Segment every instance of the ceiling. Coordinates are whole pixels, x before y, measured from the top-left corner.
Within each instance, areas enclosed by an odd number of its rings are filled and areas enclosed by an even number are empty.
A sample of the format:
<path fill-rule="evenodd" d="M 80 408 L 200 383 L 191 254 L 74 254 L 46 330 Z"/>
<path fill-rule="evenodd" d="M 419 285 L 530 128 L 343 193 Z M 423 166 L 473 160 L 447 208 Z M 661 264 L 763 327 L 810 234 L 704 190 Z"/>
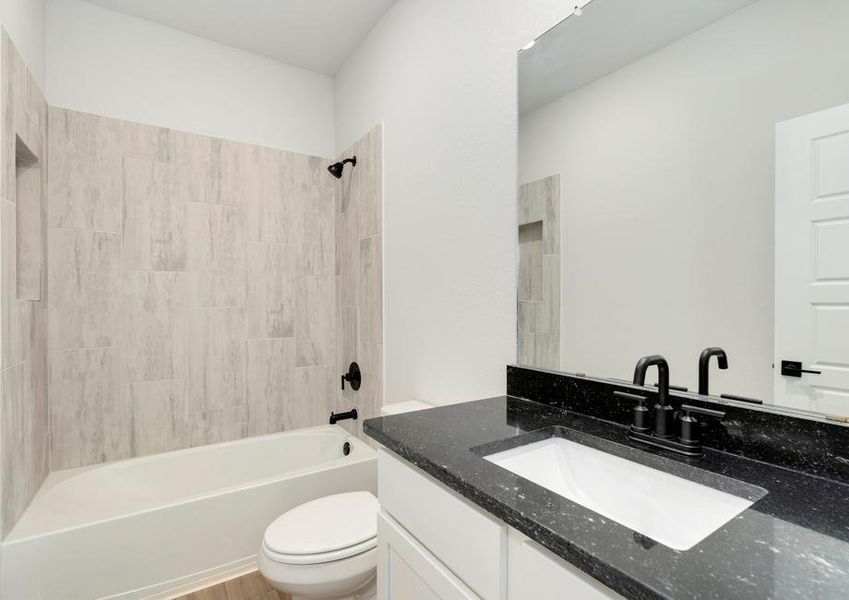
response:
<path fill-rule="evenodd" d="M 593 0 L 584 7 L 582 16 L 570 16 L 538 39 L 535 46 L 519 53 L 519 108 L 521 114 L 527 113 L 667 46 L 756 1 L 754 0 Z"/>
<path fill-rule="evenodd" d="M 85 0 L 92 4 L 151 21 L 180 31 L 211 40 L 270 58 L 280 62 L 326 75 L 334 75 L 348 57 L 392 5 L 395 0 L 252 0 L 248 2 L 232 0 Z"/>

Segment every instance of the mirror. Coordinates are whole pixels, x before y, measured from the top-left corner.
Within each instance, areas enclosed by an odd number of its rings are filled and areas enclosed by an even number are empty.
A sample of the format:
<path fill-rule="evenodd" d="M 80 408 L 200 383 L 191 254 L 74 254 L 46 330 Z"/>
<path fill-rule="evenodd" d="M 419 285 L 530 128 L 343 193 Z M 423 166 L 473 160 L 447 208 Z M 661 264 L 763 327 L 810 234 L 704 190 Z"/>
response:
<path fill-rule="evenodd" d="M 519 52 L 518 345 L 518 364 L 630 381 L 638 358 L 659 353 L 669 360 L 672 385 L 699 391 L 699 358 L 705 347 L 723 348 L 729 368 L 720 370 L 716 356 L 709 363 L 709 392 L 835 415 L 849 415 L 849 76 L 849 2 L 836 0 L 593 0 Z"/>

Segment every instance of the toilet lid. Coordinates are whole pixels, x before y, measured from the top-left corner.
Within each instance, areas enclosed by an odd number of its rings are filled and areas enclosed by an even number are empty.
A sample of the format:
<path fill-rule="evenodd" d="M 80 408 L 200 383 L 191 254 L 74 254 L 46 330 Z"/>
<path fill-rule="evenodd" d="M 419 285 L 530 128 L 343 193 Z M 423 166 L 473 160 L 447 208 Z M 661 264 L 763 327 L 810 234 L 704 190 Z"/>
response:
<path fill-rule="evenodd" d="M 263 539 L 265 547 L 277 555 L 303 556 L 332 553 L 340 559 L 345 552 L 337 552 L 349 548 L 357 553 L 374 546 L 376 542 L 377 515 L 379 508 L 378 500 L 370 492 L 360 491 L 326 496 L 300 505 L 282 515 L 271 524 L 266 531 Z"/>

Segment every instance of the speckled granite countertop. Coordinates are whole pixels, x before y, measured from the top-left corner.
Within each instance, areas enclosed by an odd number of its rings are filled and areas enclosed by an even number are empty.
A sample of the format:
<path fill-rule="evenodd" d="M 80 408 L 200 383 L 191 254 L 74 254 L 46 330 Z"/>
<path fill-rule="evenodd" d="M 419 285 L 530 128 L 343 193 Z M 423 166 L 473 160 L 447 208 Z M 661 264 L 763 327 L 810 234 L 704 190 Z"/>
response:
<path fill-rule="evenodd" d="M 708 449 L 702 458 L 690 459 L 643 448 L 626 441 L 626 427 L 514 397 L 500 397 L 422 411 L 367 420 L 364 427 L 366 433 L 406 460 L 627 598 L 670 599 L 806 599 L 849 598 L 849 485 Z M 484 460 L 482 455 L 519 444 L 518 436 L 544 436 L 540 429 L 563 427 L 561 435 L 635 461 L 699 480 L 740 495 L 762 488 L 754 505 L 688 551 L 675 551 Z"/>

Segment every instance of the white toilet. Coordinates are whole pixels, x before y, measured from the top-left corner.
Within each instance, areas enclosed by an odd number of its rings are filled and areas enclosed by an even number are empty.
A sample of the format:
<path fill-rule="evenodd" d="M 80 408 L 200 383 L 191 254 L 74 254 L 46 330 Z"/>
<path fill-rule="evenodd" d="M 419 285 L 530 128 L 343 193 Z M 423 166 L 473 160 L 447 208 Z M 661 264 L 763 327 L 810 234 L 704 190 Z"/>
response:
<path fill-rule="evenodd" d="M 277 589 L 301 598 L 324 599 L 373 598 L 376 567 L 376 522 L 379 505 L 374 495 L 366 491 L 358 491 L 327 496 L 303 504 L 289 511 L 274 521 L 265 532 L 258 560 L 260 573 Z"/>
<path fill-rule="evenodd" d="M 273 522 L 265 531 L 258 557 L 259 571 L 276 589 L 292 595 L 294 599 L 353 600 L 367 600 L 376 597 L 377 525 L 378 501 L 371 492 L 359 491 L 326 496 L 304 503 L 287 512 Z M 430 408 L 427 404 L 412 401 L 383 407 L 381 415 L 394 414 Z"/>

